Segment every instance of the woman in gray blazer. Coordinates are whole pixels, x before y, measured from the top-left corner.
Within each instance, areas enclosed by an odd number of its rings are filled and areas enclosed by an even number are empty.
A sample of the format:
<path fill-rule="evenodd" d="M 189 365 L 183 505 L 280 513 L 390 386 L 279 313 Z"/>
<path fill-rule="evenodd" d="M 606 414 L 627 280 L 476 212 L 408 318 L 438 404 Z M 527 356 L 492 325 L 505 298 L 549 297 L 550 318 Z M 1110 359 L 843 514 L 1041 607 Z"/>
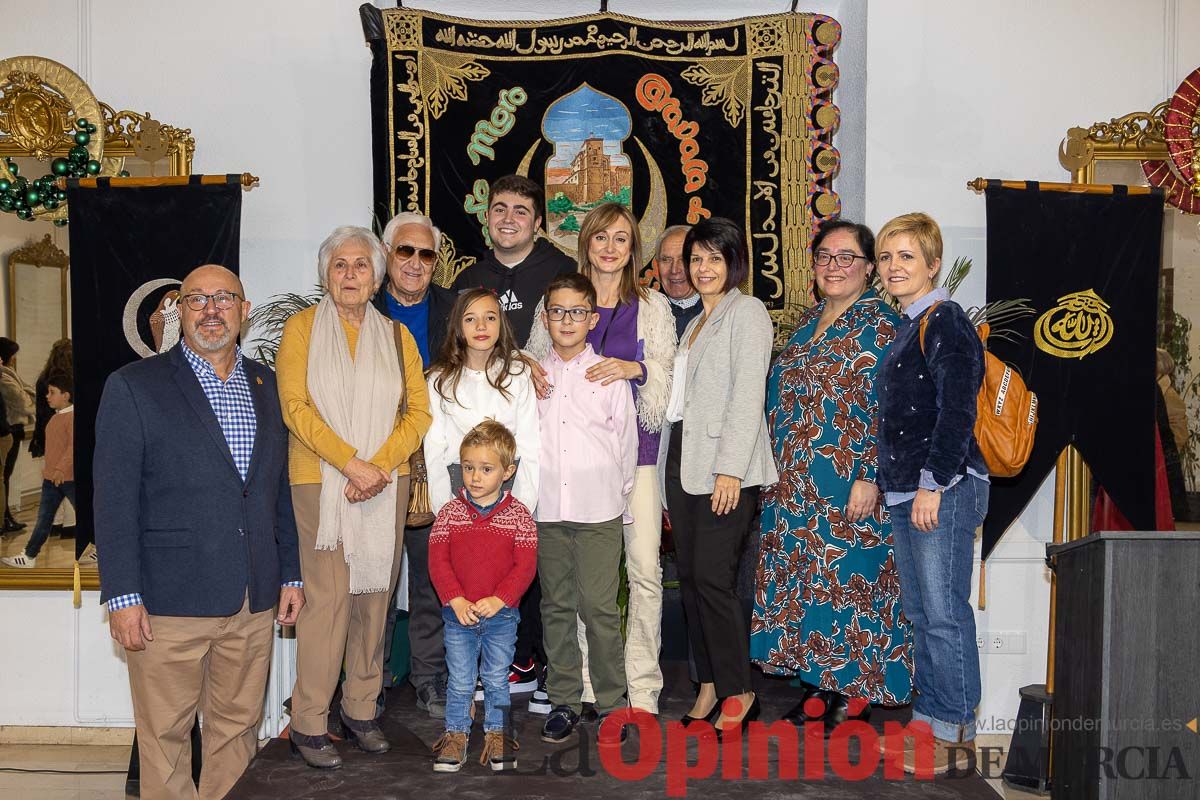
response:
<path fill-rule="evenodd" d="M 685 725 L 699 719 L 715 720 L 716 733 L 745 724 L 758 715 L 758 704 L 751 687 L 747 628 L 736 590 L 736 574 L 742 546 L 756 510 L 760 487 L 778 481 L 763 410 L 773 334 L 769 315 L 761 300 L 742 294 L 738 287 L 750 269 L 746 243 L 740 228 L 728 219 L 712 218 L 692 227 L 685 240 L 683 254 L 690 280 L 700 294 L 704 312 L 688 325 L 678 345 L 671 398 L 665 416 L 670 429 L 660 442 L 659 473 L 664 476 L 664 500 L 671 514 L 681 592 L 701 689 L 691 710 L 681 719 Z M 738 700 L 721 713 L 722 699 Z"/>

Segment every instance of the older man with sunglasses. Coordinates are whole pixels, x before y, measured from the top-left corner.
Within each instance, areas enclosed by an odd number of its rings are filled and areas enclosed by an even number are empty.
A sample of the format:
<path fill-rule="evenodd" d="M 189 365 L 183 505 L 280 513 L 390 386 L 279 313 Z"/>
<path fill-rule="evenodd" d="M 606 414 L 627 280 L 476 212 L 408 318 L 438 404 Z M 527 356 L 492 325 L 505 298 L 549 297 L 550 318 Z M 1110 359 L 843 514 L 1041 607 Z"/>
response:
<path fill-rule="evenodd" d="M 387 250 L 387 277 L 372 301 L 381 313 L 405 325 L 416 340 L 425 369 L 436 358 L 446 334 L 455 293 L 432 282 L 442 235 L 427 216 L 403 211 L 388 222 L 381 239 Z M 436 718 L 444 717 L 447 671 L 443 640 L 440 603 L 428 576 L 428 542 L 430 527 L 408 529 L 404 538 L 409 568 L 409 639 L 411 654 L 410 681 L 416 689 L 418 707 Z M 389 685 L 393 665 L 389 664 L 384 686 Z M 391 653 L 390 623 L 385 652 Z"/>
<path fill-rule="evenodd" d="M 386 316 L 405 325 L 416 340 L 425 368 L 436 357 L 446 333 L 448 320 L 455 296 L 452 291 L 432 283 L 442 235 L 427 216 L 412 212 L 402 212 L 391 219 L 383 232 L 382 241 L 387 250 L 387 278 L 373 299 L 374 306 Z"/>

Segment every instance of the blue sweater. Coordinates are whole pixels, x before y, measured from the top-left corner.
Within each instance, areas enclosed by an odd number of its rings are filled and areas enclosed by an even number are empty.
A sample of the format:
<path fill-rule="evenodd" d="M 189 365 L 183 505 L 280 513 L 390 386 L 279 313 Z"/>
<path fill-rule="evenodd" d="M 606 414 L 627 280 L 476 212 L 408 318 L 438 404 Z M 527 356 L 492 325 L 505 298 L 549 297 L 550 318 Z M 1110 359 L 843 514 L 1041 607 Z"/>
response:
<path fill-rule="evenodd" d="M 987 469 L 974 436 L 977 397 L 984 375 L 983 345 L 961 306 L 948 299 L 944 290 L 935 290 L 909 307 L 901 319 L 894 343 L 882 362 L 876 382 L 879 399 L 878 453 L 879 457 L 878 477 L 881 490 L 888 493 L 913 493 L 919 488 L 946 488 L 958 477 L 971 472 L 985 477 Z M 937 300 L 943 300 L 929 317 L 923 354 L 919 334 L 920 321 Z"/>

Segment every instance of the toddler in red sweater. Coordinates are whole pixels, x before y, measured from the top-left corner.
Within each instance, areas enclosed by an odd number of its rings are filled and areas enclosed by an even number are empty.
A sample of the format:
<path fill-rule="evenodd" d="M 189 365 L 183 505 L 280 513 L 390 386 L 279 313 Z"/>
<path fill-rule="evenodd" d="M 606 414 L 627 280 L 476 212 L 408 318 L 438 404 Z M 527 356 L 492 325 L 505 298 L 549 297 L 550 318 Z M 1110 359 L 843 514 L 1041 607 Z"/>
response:
<path fill-rule="evenodd" d="M 514 654 L 520 599 L 534 578 L 537 561 L 537 528 L 528 508 L 501 487 L 515 472 L 516 441 L 510 430 L 490 418 L 475 426 L 463 439 L 459 451 L 464 489 L 440 509 L 430 534 L 428 557 L 430 578 L 441 602 L 448 677 L 445 733 L 435 745 L 435 772 L 457 772 L 466 761 L 477 677 L 484 686 L 484 749 L 479 761 L 497 771 L 516 768 L 515 750 L 518 746 L 512 734 L 508 671 Z"/>

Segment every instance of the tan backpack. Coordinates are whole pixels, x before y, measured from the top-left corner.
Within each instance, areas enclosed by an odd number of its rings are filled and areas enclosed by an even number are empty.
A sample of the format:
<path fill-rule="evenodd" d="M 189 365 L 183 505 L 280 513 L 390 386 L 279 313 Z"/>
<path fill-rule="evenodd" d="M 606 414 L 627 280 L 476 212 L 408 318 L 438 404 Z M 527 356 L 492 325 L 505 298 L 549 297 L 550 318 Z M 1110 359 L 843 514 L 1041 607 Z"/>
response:
<path fill-rule="evenodd" d="M 975 328 L 984 347 L 985 375 L 977 397 L 977 416 L 974 429 L 974 434 L 990 474 L 997 477 L 1013 477 L 1020 473 L 1029 459 L 1035 438 L 1037 423 L 1037 395 L 1029 390 L 1018 372 L 987 351 L 987 343 L 990 327 L 985 323 Z M 940 303 L 933 304 L 920 321 L 919 338 L 922 354 L 925 354 L 925 334 L 930 316 Z"/>

